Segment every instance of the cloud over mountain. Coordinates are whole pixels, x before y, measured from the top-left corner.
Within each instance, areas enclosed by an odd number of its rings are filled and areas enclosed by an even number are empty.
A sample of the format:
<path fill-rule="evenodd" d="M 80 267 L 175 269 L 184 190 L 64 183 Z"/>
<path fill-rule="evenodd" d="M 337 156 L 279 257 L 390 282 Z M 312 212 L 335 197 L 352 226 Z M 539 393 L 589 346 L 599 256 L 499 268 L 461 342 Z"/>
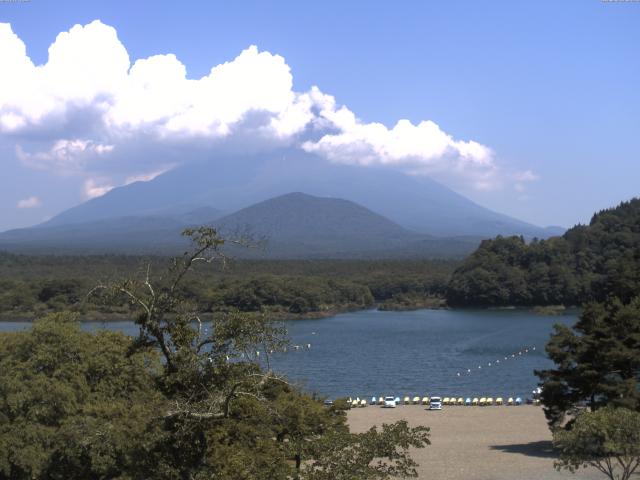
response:
<path fill-rule="evenodd" d="M 476 141 L 456 139 L 429 119 L 416 124 L 401 119 L 391 128 L 379 123 L 363 123 L 356 114 L 316 87 L 304 92 L 294 91 L 292 71 L 283 57 L 251 46 L 230 61 L 213 67 L 208 75 L 198 79 L 187 78 L 185 66 L 173 54 L 157 55 L 132 61 L 114 29 L 97 20 L 85 26 L 77 25 L 59 35 L 50 47 L 47 63 L 35 66 L 27 54 L 25 45 L 8 24 L 0 24 L 0 133 L 0 141 L 12 144 L 18 158 L 27 166 L 81 177 L 85 196 L 94 197 L 133 179 L 147 179 L 188 159 L 209 158 L 212 152 L 259 151 L 285 146 L 296 147 L 321 155 L 329 161 L 364 166 L 387 165 L 412 174 L 425 174 L 456 179 L 480 189 L 496 187 L 505 175 L 516 176 L 519 185 L 536 178 L 532 172 L 507 174 L 497 163 L 492 149 Z"/>
<path fill-rule="evenodd" d="M 24 209 L 35 208 L 41 206 L 42 204 L 41 200 L 37 197 L 36 196 L 32 196 L 18 201 L 16 206 L 20 209 Z"/>

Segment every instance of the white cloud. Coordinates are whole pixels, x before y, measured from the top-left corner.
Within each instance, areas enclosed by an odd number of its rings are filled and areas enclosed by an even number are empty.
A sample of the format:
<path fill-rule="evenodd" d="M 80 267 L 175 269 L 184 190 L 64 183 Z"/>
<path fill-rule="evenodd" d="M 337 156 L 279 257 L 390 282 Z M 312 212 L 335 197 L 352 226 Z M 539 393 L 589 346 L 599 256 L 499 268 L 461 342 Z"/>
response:
<path fill-rule="evenodd" d="M 43 169 L 52 168 L 62 173 L 72 173 L 82 170 L 86 161 L 97 155 L 98 156 L 110 153 L 116 147 L 113 145 L 108 145 L 96 143 L 90 140 L 82 139 L 60 139 L 55 141 L 50 148 L 44 151 L 29 152 L 25 151 L 19 143 L 16 147 L 16 153 L 18 158 L 25 164 L 34 168 Z"/>
<path fill-rule="evenodd" d="M 102 196 L 107 193 L 115 187 L 105 183 L 100 183 L 98 180 L 89 178 L 85 181 L 83 187 L 83 195 L 85 199 L 89 199 L 96 198 Z"/>
<path fill-rule="evenodd" d="M 137 182 L 147 182 L 152 180 L 162 174 L 170 170 L 170 166 L 162 169 L 146 173 L 138 174 L 129 176 L 125 178 L 124 184 L 127 185 Z"/>
<path fill-rule="evenodd" d="M 41 206 L 42 204 L 41 200 L 36 196 L 32 196 L 25 199 L 23 199 L 17 202 L 17 208 L 22 209 L 26 209 L 35 208 Z"/>
<path fill-rule="evenodd" d="M 457 178 L 479 189 L 492 188 L 499 184 L 500 172 L 491 149 L 473 140 L 460 140 L 445 132 L 432 120 L 415 123 L 400 119 L 391 129 L 380 123 L 364 123 L 346 107 L 337 105 L 335 99 L 314 87 L 306 92 L 294 92 L 291 71 L 284 58 L 251 46 L 231 61 L 213 67 L 209 74 L 197 79 L 187 79 L 185 66 L 172 53 L 139 59 L 132 63 L 114 28 L 95 21 L 87 25 L 76 25 L 67 32 L 60 33 L 49 49 L 48 61 L 43 65 L 34 65 L 26 53 L 25 45 L 13 32 L 9 23 L 0 25 L 0 136 L 15 142 L 17 156 L 28 166 L 93 177 L 114 174 L 105 170 L 118 168 L 122 183 L 148 178 L 135 172 L 145 171 L 156 172 L 175 161 L 168 158 L 111 160 L 114 155 L 125 155 L 131 145 L 147 142 L 188 152 L 189 148 L 217 148 L 225 142 L 247 149 L 250 142 L 257 148 L 276 145 L 295 145 L 325 157 L 330 161 L 364 166 L 387 165 L 413 174 Z M 85 186 L 85 196 L 92 198 L 105 193 L 111 186 L 99 186 L 93 181 Z"/>
<path fill-rule="evenodd" d="M 514 185 L 514 189 L 518 192 L 524 192 L 526 189 L 526 184 L 532 182 L 539 180 L 540 177 L 531 170 L 527 170 L 523 171 L 514 173 L 512 176 L 515 181 Z"/>

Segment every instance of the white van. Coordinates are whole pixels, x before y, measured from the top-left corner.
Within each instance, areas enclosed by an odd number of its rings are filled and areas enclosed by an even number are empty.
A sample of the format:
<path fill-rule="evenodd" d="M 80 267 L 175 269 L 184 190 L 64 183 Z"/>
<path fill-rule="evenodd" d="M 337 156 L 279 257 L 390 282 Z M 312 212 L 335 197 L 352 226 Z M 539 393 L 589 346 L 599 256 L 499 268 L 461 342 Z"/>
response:
<path fill-rule="evenodd" d="M 431 397 L 430 402 L 429 410 L 442 410 L 442 401 L 441 397 L 440 397 L 434 396 L 436 397 Z"/>
<path fill-rule="evenodd" d="M 383 407 L 386 408 L 394 408 L 397 406 L 396 399 L 392 396 L 387 396 L 384 398 L 384 402 Z"/>

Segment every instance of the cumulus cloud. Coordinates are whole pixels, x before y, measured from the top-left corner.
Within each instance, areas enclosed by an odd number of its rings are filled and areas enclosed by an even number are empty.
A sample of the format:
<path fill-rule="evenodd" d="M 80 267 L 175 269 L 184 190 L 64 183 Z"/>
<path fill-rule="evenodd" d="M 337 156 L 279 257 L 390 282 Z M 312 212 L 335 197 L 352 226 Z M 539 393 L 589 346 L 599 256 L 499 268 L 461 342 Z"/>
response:
<path fill-rule="evenodd" d="M 20 209 L 26 209 L 35 208 L 41 206 L 42 204 L 41 200 L 36 196 L 32 196 L 25 199 L 20 200 L 18 201 L 16 206 Z"/>
<path fill-rule="evenodd" d="M 95 21 L 59 34 L 49 49 L 48 62 L 36 66 L 27 55 L 25 45 L 7 23 L 0 25 L 0 136 L 14 142 L 17 158 L 30 167 L 92 177 L 84 184 L 84 195 L 90 199 L 112 189 L 112 180 L 102 183 L 95 178 L 113 178 L 115 168 L 120 172 L 119 184 L 148 180 L 177 162 L 171 157 L 179 149 L 184 160 L 194 148 L 202 151 L 239 146 L 245 151 L 287 146 L 296 146 L 324 157 L 329 161 L 363 166 L 382 165 L 400 169 L 411 174 L 458 178 L 481 190 L 497 186 L 501 171 L 490 148 L 476 141 L 456 139 L 429 119 L 415 124 L 407 120 L 400 120 L 390 128 L 382 124 L 363 122 L 345 106 L 339 106 L 333 97 L 314 87 L 305 92 L 294 92 L 292 71 L 283 57 L 251 46 L 230 61 L 213 67 L 208 74 L 198 79 L 188 79 L 185 67 L 174 54 L 157 55 L 132 61 L 113 27 Z M 140 145 L 158 147 L 159 155 L 133 157 L 132 152 Z M 522 185 L 531 179 L 523 172 Z"/>

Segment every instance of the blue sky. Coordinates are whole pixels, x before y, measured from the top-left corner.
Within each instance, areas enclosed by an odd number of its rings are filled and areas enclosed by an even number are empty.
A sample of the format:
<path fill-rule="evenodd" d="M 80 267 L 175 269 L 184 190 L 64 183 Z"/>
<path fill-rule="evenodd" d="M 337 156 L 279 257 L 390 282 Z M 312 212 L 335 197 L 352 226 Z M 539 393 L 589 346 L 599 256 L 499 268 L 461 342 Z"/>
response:
<path fill-rule="evenodd" d="M 347 161 L 345 153 L 362 156 L 362 169 L 377 161 L 413 174 L 428 174 L 483 205 L 537 224 L 567 226 L 588 220 L 593 212 L 640 194 L 640 2 L 567 1 L 335 2 L 182 2 L 58 1 L 33 0 L 0 4 L 0 17 L 26 46 L 26 53 L 35 66 L 48 63 L 47 49 L 59 33 L 96 20 L 114 28 L 131 61 L 173 52 L 192 80 L 208 75 L 212 67 L 235 59 L 252 44 L 261 52 L 282 56 L 292 73 L 292 91 L 302 94 L 316 86 L 337 104 L 319 116 L 340 133 L 312 147 L 331 161 Z M 25 113 L 27 125 L 8 123 L 0 133 L 0 157 L 4 168 L 0 181 L 0 230 L 32 224 L 131 179 L 144 179 L 176 164 L 173 157 L 152 162 L 140 159 L 123 136 L 145 136 L 140 143 L 165 152 L 153 140 L 164 135 L 142 126 L 130 127 L 135 112 L 120 113 L 118 132 L 90 127 L 74 109 L 79 99 L 69 95 L 61 105 L 34 120 Z M 227 129 L 236 135 L 242 122 L 222 115 L 207 132 L 212 143 L 203 143 L 200 125 L 181 123 L 180 140 L 171 140 L 174 152 L 188 134 L 195 138 L 183 153 L 218 147 Z M 248 52 L 246 71 L 273 74 L 273 89 L 262 93 L 268 96 L 285 95 L 280 64 L 269 55 L 262 71 L 259 57 Z M 441 140 L 446 133 L 452 140 L 436 153 L 412 134 Z M 279 116 L 283 108 L 249 95 L 257 106 Z M 382 122 L 390 132 L 386 143 L 380 143 L 371 122 Z M 359 119 L 357 126 L 336 117 L 342 104 Z M 96 50 L 95 57 L 110 66 L 111 50 Z M 392 129 L 401 118 L 411 122 L 405 134 Z M 435 122 L 438 131 L 426 130 L 416 128 L 423 121 Z M 99 94 L 83 115 L 93 118 Z M 315 110 L 328 101 L 312 95 Z M 26 106 L 12 104 L 10 111 L 21 115 Z M 240 92 L 228 100 L 242 102 L 248 92 Z M 67 158 L 78 151 L 84 155 L 79 163 Z M 19 77 L 5 92 L 24 84 Z M 301 141 L 298 133 L 287 136 L 288 141 Z M 11 68 L 13 59 L 0 63 L 1 68 Z M 68 78 L 77 76 L 72 65 Z M 60 86 L 51 89 L 60 98 Z M 354 150 L 356 143 L 367 150 Z"/>

